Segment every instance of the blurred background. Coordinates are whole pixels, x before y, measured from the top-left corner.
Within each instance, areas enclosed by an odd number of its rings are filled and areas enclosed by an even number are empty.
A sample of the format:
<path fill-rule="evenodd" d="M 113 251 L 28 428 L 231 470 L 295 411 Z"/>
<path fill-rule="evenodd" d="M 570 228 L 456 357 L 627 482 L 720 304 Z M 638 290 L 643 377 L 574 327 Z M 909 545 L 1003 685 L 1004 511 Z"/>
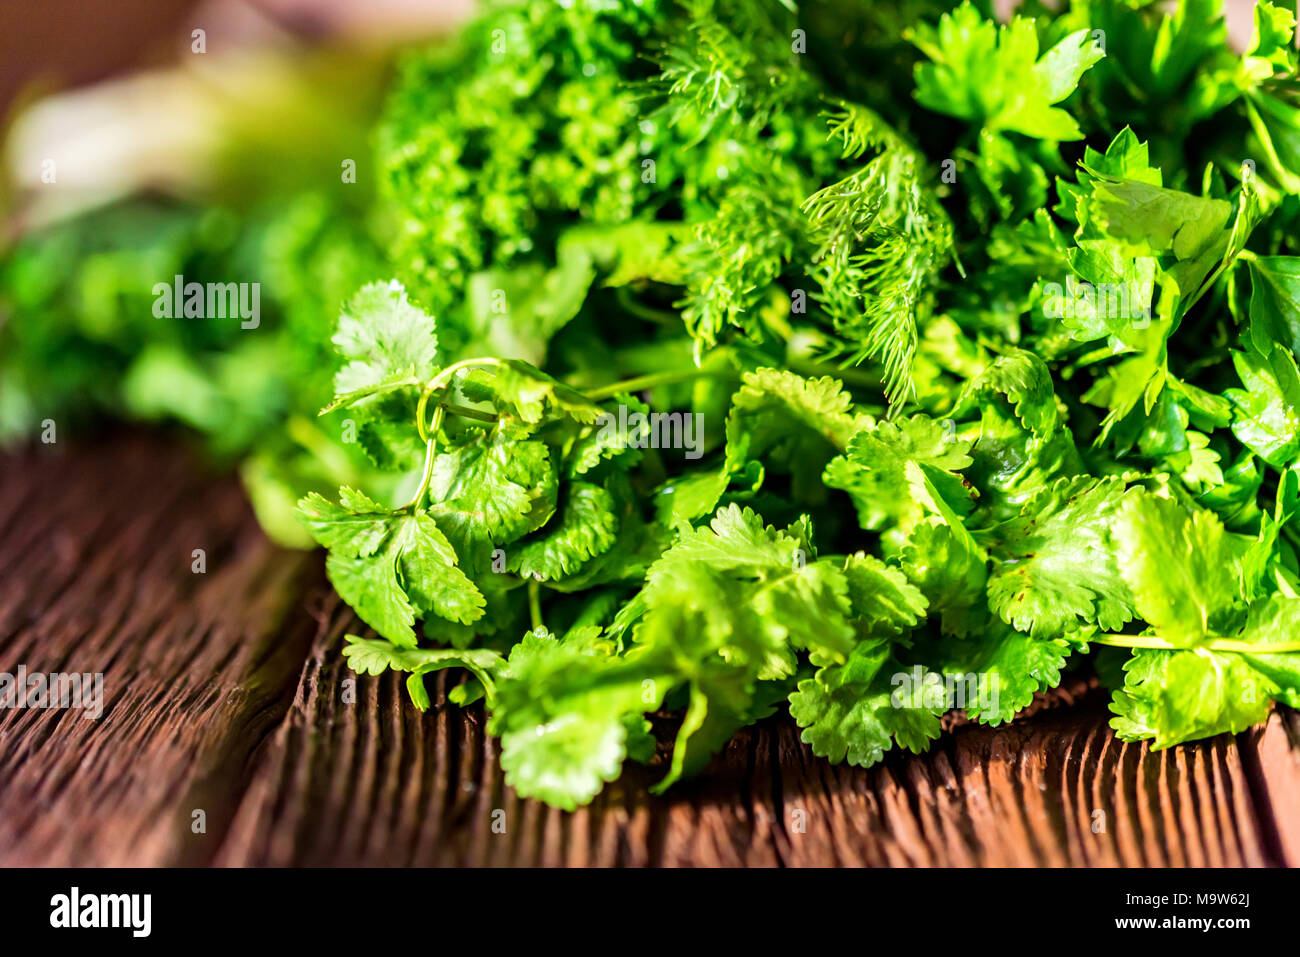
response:
<path fill-rule="evenodd" d="M 382 248 L 391 229 L 384 219 L 370 139 L 397 52 L 449 35 L 473 10 L 470 0 L 119 0 L 12 0 L 0 11 L 0 446 L 82 443 L 108 435 L 119 421 L 155 423 L 197 443 L 218 468 L 237 465 L 259 518 L 270 535 L 285 546 L 309 545 L 291 510 L 303 491 L 369 477 L 370 464 L 355 443 L 340 440 L 341 423 L 317 420 L 315 412 L 331 396 L 329 338 L 341 303 L 367 281 L 386 278 Z M 260 315 L 255 333 L 234 322 L 158 321 L 152 289 L 178 275 L 189 281 L 245 284 L 260 291 Z"/>
<path fill-rule="evenodd" d="M 193 190 L 213 187 L 212 177 L 234 173 L 219 157 L 236 140 L 266 138 L 259 146 L 311 149 L 324 145 L 319 139 L 343 141 L 348 131 L 320 129 L 364 121 L 357 113 L 371 107 L 392 49 L 447 32 L 471 13 L 473 0 L 184 0 L 120 0 L 111 4 L 89 4 L 75 0 L 20 0 L 0 6 L 0 116 L 6 117 L 5 188 L 8 213 L 23 212 L 25 226 L 142 188 Z M 43 160 L 56 159 L 61 189 L 40 191 Z M 304 108 L 333 102 L 335 116 L 303 115 Z M 58 194 L 41 202 L 40 192 Z"/>
<path fill-rule="evenodd" d="M 232 135 L 262 146 L 312 148 L 317 138 L 344 140 L 350 131 L 312 128 L 311 117 L 295 116 L 298 98 L 334 101 L 340 112 L 321 121 L 341 127 L 374 108 L 383 72 L 393 49 L 448 32 L 471 15 L 475 0 L 158 0 L 117 0 L 110 4 L 90 4 L 80 0 L 17 0 L 0 6 L 0 117 L 7 135 L 0 199 L 4 197 L 8 232 L 145 188 L 192 191 L 214 188 L 214 177 L 236 175 L 229 162 Z M 1237 45 L 1249 37 L 1254 0 L 1224 0 L 1229 33 Z M 61 152 L 59 195 L 40 197 L 41 161 Z M 1017 0 L 996 0 L 1005 13 L 1017 6 Z M 257 123 L 270 125 L 258 143 Z"/>

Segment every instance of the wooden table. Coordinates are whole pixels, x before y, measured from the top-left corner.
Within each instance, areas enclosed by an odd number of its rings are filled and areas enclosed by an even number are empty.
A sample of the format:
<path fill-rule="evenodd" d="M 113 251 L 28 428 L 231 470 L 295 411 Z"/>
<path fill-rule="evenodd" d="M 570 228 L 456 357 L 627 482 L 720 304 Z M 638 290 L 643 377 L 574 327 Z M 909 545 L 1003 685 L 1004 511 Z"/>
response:
<path fill-rule="evenodd" d="M 355 677 L 339 655 L 343 633 L 362 627 L 328 588 L 320 555 L 279 551 L 261 535 L 235 479 L 209 475 L 176 443 L 137 434 L 82 443 L 62 437 L 59 445 L 0 458 L 0 672 L 103 672 L 104 714 L 94 721 L 73 710 L 0 709 L 0 865 L 402 865 L 1300 865 L 1300 715 L 1277 712 L 1263 729 L 1160 752 L 1117 741 L 1108 729 L 1105 697 L 1087 680 L 1075 679 L 1008 728 L 955 727 L 925 756 L 896 755 L 870 771 L 830 765 L 811 754 L 786 716 L 776 717 L 736 737 L 706 776 L 658 799 L 645 792 L 657 771 L 633 767 L 590 806 L 570 815 L 518 798 L 504 785 L 482 712 L 446 704 L 447 673 L 429 684 L 435 707 L 421 716 L 395 676 Z M 206 552 L 206 573 L 192 572 L 194 549 Z"/>

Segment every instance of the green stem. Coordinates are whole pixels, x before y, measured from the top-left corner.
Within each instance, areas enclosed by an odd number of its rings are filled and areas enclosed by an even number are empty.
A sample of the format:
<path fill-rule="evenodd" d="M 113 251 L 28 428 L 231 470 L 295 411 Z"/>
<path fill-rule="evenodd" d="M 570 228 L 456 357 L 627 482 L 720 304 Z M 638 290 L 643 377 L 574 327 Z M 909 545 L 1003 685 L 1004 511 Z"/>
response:
<path fill-rule="evenodd" d="M 286 422 L 286 431 L 290 438 L 309 451 L 324 464 L 336 484 L 358 484 L 357 471 L 341 448 L 333 443 L 328 436 L 311 421 L 299 415 L 291 415 Z"/>
<path fill-rule="evenodd" d="M 615 295 L 619 304 L 624 310 L 637 317 L 656 324 L 676 327 L 681 325 L 681 320 L 678 314 L 648 306 L 634 299 L 626 286 L 618 288 Z"/>
<path fill-rule="evenodd" d="M 417 423 L 421 437 L 427 441 L 431 435 L 425 426 L 425 416 L 430 399 L 436 392 L 445 391 L 455 374 L 467 368 L 501 366 L 503 360 L 487 357 L 479 357 L 459 361 L 443 369 L 427 383 L 422 391 L 417 408 Z M 441 417 L 436 410 L 435 416 L 440 424 Z M 446 408 L 441 402 L 438 409 Z M 466 407 L 456 406 L 459 411 Z M 478 413 L 470 417 L 478 417 Z"/>
<path fill-rule="evenodd" d="M 527 590 L 530 620 L 531 629 L 536 633 L 544 632 L 545 628 L 542 617 L 540 601 L 540 584 L 535 580 L 530 580 L 527 584 Z"/>
<path fill-rule="evenodd" d="M 489 423 L 494 423 L 498 421 L 498 416 L 493 413 L 448 402 L 440 402 L 439 405 L 449 413 L 468 418 Z"/>
<path fill-rule="evenodd" d="M 417 428 L 421 439 L 427 442 L 432 441 L 433 437 L 426 425 L 427 406 L 432 392 L 426 391 L 421 394 L 417 407 L 416 415 L 417 423 Z"/>
<path fill-rule="evenodd" d="M 502 360 L 491 357 L 478 357 L 461 360 L 445 368 L 434 377 L 425 388 L 425 392 L 429 393 L 447 385 L 455 374 L 465 369 L 476 367 L 498 367 L 505 364 Z"/>
<path fill-rule="evenodd" d="M 1175 646 L 1163 640 L 1153 636 L 1123 635 L 1108 635 L 1110 636 L 1095 637 L 1087 639 L 1089 643 L 1093 643 L 1117 647 L 1170 650 L 1175 650 Z"/>
<path fill-rule="evenodd" d="M 318 415 L 325 415 L 337 409 L 354 403 L 362 399 L 385 394 L 405 388 L 422 384 L 421 380 L 413 378 L 398 380 L 392 380 L 372 386 L 365 387 L 337 396 L 327 405 L 321 409 Z"/>
<path fill-rule="evenodd" d="M 1091 643 L 1117 647 L 1162 650 L 1178 650 L 1189 651 L 1201 649 L 1216 651 L 1256 654 L 1278 654 L 1300 652 L 1300 640 L 1296 641 L 1266 644 L 1218 638 L 1207 641 L 1195 646 L 1176 645 L 1156 636 L 1126 635 L 1109 635 L 1087 639 Z"/>
<path fill-rule="evenodd" d="M 440 400 L 435 407 L 435 418 L 439 424 L 443 417 L 437 414 L 449 412 L 456 415 L 489 423 L 494 423 L 498 422 L 498 416 L 492 413 Z M 423 393 L 417 406 L 417 426 L 421 439 L 429 442 L 436 431 L 437 425 L 431 430 L 425 427 L 428 402 L 434 393 Z"/>
<path fill-rule="evenodd" d="M 623 393 L 633 393 L 660 386 L 679 383 L 705 377 L 727 378 L 732 373 L 719 370 L 692 369 L 644 375 L 587 391 L 583 394 L 590 400 L 596 402 Z"/>
<path fill-rule="evenodd" d="M 413 499 L 404 507 L 402 511 L 417 511 L 431 483 L 436 450 L 436 436 L 445 413 L 444 408 L 440 405 L 435 408 L 430 432 L 424 434 L 426 441 L 426 453 L 421 481 L 418 489 Z M 423 427 L 423 408 L 419 419 Z"/>
<path fill-rule="evenodd" d="M 1261 645 L 1257 643 L 1225 639 L 1215 639 L 1208 643 L 1208 647 L 1213 650 L 1251 654 L 1275 654 L 1292 653 L 1300 651 L 1300 641 L 1294 641 Z"/>

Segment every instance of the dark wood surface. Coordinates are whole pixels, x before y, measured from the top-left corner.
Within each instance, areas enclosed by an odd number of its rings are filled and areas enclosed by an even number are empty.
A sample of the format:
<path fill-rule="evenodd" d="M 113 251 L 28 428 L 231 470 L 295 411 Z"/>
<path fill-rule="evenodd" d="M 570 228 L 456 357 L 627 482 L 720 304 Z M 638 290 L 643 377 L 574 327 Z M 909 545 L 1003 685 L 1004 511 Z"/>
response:
<path fill-rule="evenodd" d="M 343 633 L 361 627 L 324 581 L 322 556 L 277 550 L 261 535 L 234 478 L 212 477 L 175 444 L 152 437 L 130 436 L 0 457 L 0 670 L 103 672 L 104 714 L 90 721 L 74 710 L 0 709 L 0 865 L 408 865 L 1291 865 L 1300 864 L 1300 715 L 1278 712 L 1263 729 L 1160 752 L 1115 740 L 1108 729 L 1104 694 L 1076 678 L 1008 728 L 954 727 L 924 756 L 894 755 L 873 770 L 832 766 L 812 755 L 784 715 L 738 735 L 708 774 L 660 799 L 646 794 L 657 770 L 632 768 L 589 807 L 569 815 L 517 797 L 504 785 L 481 711 L 447 704 L 448 673 L 429 683 L 435 706 L 424 716 L 413 710 L 395 676 L 355 677 L 339 655 Z M 207 551 L 206 574 L 190 570 L 196 548 Z"/>

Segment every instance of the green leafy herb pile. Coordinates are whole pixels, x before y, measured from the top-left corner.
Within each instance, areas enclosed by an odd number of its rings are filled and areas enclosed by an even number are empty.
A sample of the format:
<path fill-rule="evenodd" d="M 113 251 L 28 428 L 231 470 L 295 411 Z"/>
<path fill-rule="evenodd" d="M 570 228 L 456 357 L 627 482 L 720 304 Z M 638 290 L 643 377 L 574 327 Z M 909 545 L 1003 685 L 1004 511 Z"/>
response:
<path fill-rule="evenodd" d="M 564 809 L 588 802 L 631 759 L 661 767 L 660 789 L 700 769 L 738 730 L 786 706 L 816 755 L 866 767 L 895 747 L 925 750 L 952 709 L 989 725 L 1008 721 L 1071 668 L 1094 668 L 1112 691 L 1116 733 L 1163 747 L 1261 723 L 1275 700 L 1300 707 L 1300 98 L 1293 12 L 1261 2 L 1244 53 L 1231 49 L 1217 3 L 1077 0 L 1054 12 L 1032 2 L 1002 22 L 983 3 L 736 0 L 496 2 L 454 40 L 404 56 L 375 134 L 376 205 L 384 215 L 370 281 L 347 299 L 330 334 L 337 361 L 316 459 L 366 456 L 336 492 L 299 481 L 298 516 L 327 552 L 330 581 L 375 636 L 349 635 L 344 652 L 357 672 L 404 671 L 414 705 L 428 708 L 431 671 L 465 668 L 451 700 L 485 705 L 510 785 Z"/>

